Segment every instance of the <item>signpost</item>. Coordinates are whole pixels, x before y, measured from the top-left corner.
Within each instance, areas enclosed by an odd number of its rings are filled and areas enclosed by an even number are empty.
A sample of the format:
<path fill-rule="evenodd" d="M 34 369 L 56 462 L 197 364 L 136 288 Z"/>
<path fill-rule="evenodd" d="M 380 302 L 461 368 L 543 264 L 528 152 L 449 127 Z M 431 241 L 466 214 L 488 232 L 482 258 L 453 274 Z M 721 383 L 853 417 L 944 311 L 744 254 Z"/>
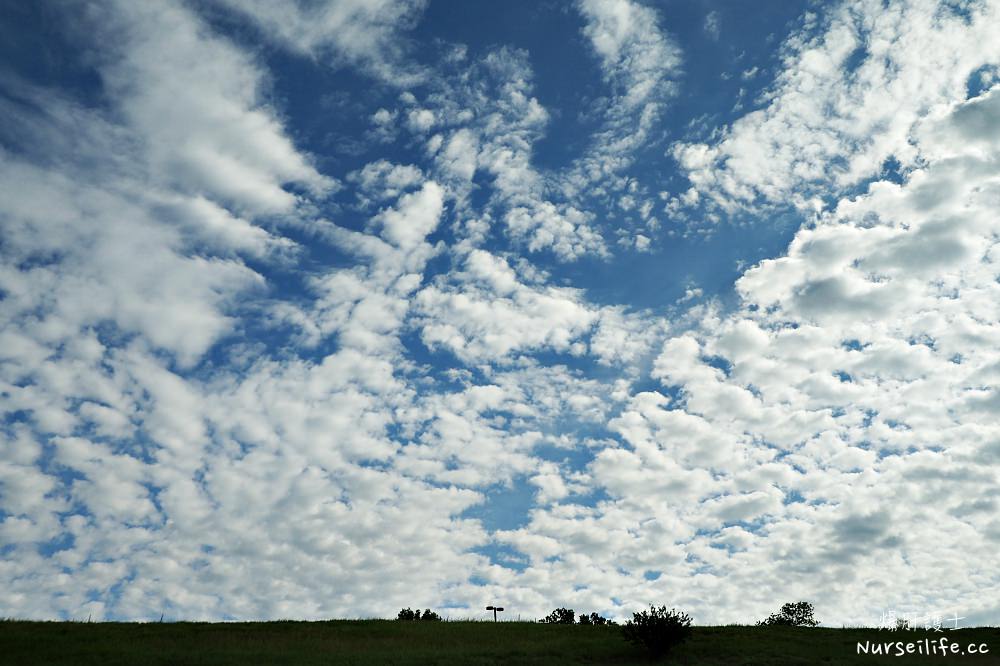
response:
<path fill-rule="evenodd" d="M 497 622 L 497 612 L 501 612 L 505 609 L 503 607 L 499 607 L 490 605 L 486 607 L 486 610 L 492 610 L 494 615 L 494 621 Z"/>

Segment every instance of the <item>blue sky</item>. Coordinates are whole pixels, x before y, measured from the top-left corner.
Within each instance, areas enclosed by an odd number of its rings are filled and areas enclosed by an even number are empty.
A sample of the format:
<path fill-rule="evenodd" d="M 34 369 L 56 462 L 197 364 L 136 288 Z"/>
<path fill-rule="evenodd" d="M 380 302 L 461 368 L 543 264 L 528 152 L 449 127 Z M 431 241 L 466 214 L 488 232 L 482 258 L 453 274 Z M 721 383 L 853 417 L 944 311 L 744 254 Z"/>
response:
<path fill-rule="evenodd" d="M 0 402 L 3 419 L 0 478 L 1 615 L 38 618 L 239 619 L 389 616 L 403 606 L 434 607 L 456 617 L 479 617 L 493 600 L 527 618 L 563 606 L 620 617 L 651 602 L 685 608 L 701 623 L 752 621 L 790 600 L 809 599 L 826 623 L 875 623 L 886 609 L 915 615 L 958 612 L 972 623 L 996 622 L 996 513 L 998 286 L 995 260 L 1000 48 L 992 45 L 1000 10 L 993 2 L 661 2 L 633 0 L 491 3 L 426 0 L 184 1 L 144 4 L 104 1 L 5 6 L 0 21 Z"/>

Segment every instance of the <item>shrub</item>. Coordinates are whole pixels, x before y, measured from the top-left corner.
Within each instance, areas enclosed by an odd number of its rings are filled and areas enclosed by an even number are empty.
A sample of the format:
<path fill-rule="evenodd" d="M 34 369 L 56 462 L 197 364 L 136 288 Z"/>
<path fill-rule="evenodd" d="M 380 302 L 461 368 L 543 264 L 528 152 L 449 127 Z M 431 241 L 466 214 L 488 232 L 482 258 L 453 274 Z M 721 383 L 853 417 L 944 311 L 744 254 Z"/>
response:
<path fill-rule="evenodd" d="M 573 609 L 561 608 L 557 608 L 539 622 L 541 623 L 558 624 L 574 624 L 575 613 Z"/>
<path fill-rule="evenodd" d="M 651 606 L 649 610 L 633 614 L 633 619 L 628 621 L 622 628 L 624 638 L 628 641 L 645 647 L 655 659 L 664 656 L 674 647 L 690 637 L 692 618 L 687 614 L 673 609 L 669 610 L 664 606 L 658 608 Z"/>
<path fill-rule="evenodd" d="M 596 626 L 609 625 L 614 624 L 614 622 L 601 616 L 595 612 L 593 612 L 588 615 L 581 613 L 578 619 L 578 623 L 581 625 Z"/>
<path fill-rule="evenodd" d="M 404 608 L 399 611 L 396 619 L 402 621 L 441 621 L 442 618 L 436 613 L 429 609 L 425 609 L 422 615 L 419 609 L 413 610 L 409 608 Z"/>
<path fill-rule="evenodd" d="M 766 619 L 757 623 L 760 626 L 780 626 L 813 627 L 819 624 L 814 618 L 814 608 L 809 602 L 801 601 L 794 603 L 785 603 L 778 613 L 773 613 Z"/>

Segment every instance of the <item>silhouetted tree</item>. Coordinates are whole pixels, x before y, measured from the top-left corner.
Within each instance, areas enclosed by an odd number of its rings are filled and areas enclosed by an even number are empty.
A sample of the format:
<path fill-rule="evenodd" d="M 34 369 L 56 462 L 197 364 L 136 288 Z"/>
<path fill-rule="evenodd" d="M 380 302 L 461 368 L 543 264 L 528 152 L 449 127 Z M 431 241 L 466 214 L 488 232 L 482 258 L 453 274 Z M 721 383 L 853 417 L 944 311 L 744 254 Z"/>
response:
<path fill-rule="evenodd" d="M 757 623 L 760 626 L 782 626 L 813 627 L 819 624 L 814 618 L 814 608 L 809 602 L 803 601 L 792 603 L 785 603 L 778 613 L 773 613 L 766 619 Z"/>
<path fill-rule="evenodd" d="M 596 626 L 615 624 L 614 622 L 601 616 L 597 612 L 593 612 L 588 615 L 581 612 L 577 622 L 581 625 Z"/>
<path fill-rule="evenodd" d="M 573 609 L 561 608 L 557 608 L 539 622 L 541 623 L 558 624 L 574 624 L 575 613 Z"/>
<path fill-rule="evenodd" d="M 441 621 L 442 618 L 436 613 L 426 608 L 421 615 L 420 609 L 412 610 L 408 607 L 400 610 L 397 616 L 397 620 L 406 621 Z"/>
<path fill-rule="evenodd" d="M 624 638 L 628 641 L 645 647 L 653 658 L 659 658 L 666 655 L 670 650 L 690 637 L 692 618 L 687 614 L 673 609 L 669 610 L 664 606 L 658 608 L 651 606 L 649 610 L 633 614 L 633 619 L 628 621 L 622 628 Z"/>

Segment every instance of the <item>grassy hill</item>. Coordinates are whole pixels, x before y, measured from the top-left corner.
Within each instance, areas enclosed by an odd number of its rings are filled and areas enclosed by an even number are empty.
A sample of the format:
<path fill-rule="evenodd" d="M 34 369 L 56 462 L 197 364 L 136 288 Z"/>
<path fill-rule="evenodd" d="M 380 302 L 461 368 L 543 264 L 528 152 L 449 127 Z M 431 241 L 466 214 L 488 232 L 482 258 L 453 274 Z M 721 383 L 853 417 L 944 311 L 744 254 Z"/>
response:
<path fill-rule="evenodd" d="M 81 623 L 0 621 L 0 664 L 89 665 L 161 664 L 180 665 L 311 664 L 467 664 L 650 664 L 643 651 L 624 642 L 617 627 L 589 627 L 510 622 L 403 622 L 376 620 L 321 622 L 201 623 Z M 1000 628 L 982 628 L 943 632 L 734 626 L 730 627 L 695 627 L 692 639 L 670 655 L 664 663 L 733 665 L 919 663 L 1000 664 Z M 964 648 L 970 643 L 987 644 L 990 654 L 946 657 L 856 655 L 858 641 L 923 643 L 924 639 L 939 640 L 942 636 Z"/>

